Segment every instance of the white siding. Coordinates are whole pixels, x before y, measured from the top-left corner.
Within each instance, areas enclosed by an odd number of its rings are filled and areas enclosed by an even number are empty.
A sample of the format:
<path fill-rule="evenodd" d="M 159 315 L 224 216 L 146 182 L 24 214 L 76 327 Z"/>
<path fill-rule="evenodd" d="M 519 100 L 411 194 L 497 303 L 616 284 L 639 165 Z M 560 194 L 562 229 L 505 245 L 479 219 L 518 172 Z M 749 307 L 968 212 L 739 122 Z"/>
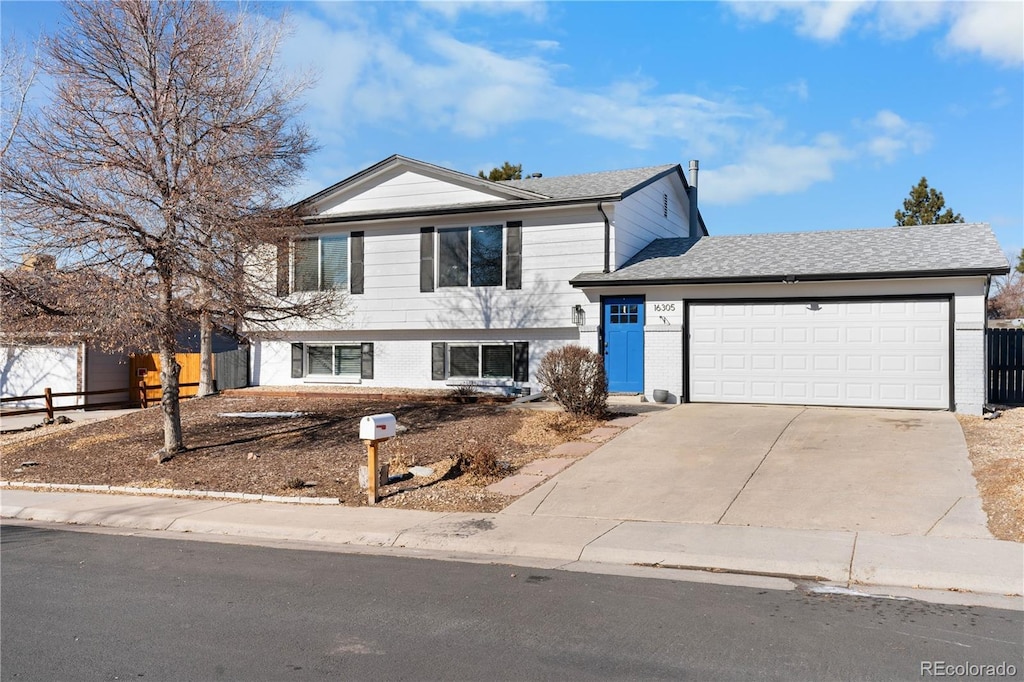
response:
<path fill-rule="evenodd" d="M 580 303 L 588 308 L 588 320 L 597 323 L 598 306 L 589 304 L 583 293 L 569 285 L 569 280 L 580 272 L 600 270 L 603 263 L 603 224 L 597 210 L 548 211 L 525 216 L 496 214 L 456 216 L 433 220 L 399 221 L 387 225 L 361 224 L 350 229 L 364 230 L 365 293 L 348 296 L 351 314 L 344 322 L 325 326 L 336 329 L 388 330 L 497 329 L 562 328 L 572 326 L 571 308 Z M 522 289 L 509 290 L 504 287 L 437 287 L 431 292 L 420 292 L 420 226 L 431 226 L 437 228 L 498 224 L 523 217 L 522 237 Z M 294 331 L 309 331 L 310 326 L 295 322 Z M 435 285 L 437 261 L 435 257 Z"/>
<path fill-rule="evenodd" d="M 78 346 L 7 346 L 0 347 L 0 396 L 9 397 L 42 394 L 44 389 L 48 387 L 55 393 L 78 392 Z M 54 398 L 55 406 L 66 406 L 80 404 L 80 397 Z M 23 402 L 7 403 L 7 407 L 22 406 L 42 406 L 42 399 Z"/>
<path fill-rule="evenodd" d="M 396 210 L 406 208 L 439 206 L 496 201 L 503 201 L 501 197 L 411 171 L 404 171 L 369 186 L 357 186 L 345 194 L 325 199 L 318 207 L 319 215 L 339 215 L 378 210 Z"/>
<path fill-rule="evenodd" d="M 689 236 L 688 219 L 689 201 L 678 175 L 672 174 L 630 195 L 614 206 L 613 254 L 612 263 L 613 270 L 619 268 L 630 258 L 657 238 L 676 238 Z M 668 203 L 668 216 L 664 212 L 664 203 L 666 196 Z"/>

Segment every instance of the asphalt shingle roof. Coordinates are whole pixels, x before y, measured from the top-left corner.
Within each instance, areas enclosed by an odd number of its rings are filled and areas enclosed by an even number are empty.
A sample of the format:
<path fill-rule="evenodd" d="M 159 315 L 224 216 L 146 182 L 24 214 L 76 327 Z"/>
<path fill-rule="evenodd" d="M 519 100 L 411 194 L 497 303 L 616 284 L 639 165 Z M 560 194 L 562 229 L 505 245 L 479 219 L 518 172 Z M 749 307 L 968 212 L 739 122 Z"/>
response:
<path fill-rule="evenodd" d="M 875 229 L 705 237 L 698 239 L 656 239 L 614 273 L 582 273 L 572 280 L 577 286 L 634 282 L 769 281 L 792 276 L 798 279 L 833 279 L 871 275 L 890 276 L 934 273 L 951 274 L 962 272 L 1001 274 L 1008 271 L 1008 263 L 994 235 L 986 224 L 955 224 Z"/>
<path fill-rule="evenodd" d="M 668 170 L 675 168 L 674 164 L 663 165 L 623 170 L 609 171 L 553 177 L 527 178 L 520 180 L 501 181 L 499 184 L 530 191 L 556 199 L 568 199 L 621 194 Z"/>

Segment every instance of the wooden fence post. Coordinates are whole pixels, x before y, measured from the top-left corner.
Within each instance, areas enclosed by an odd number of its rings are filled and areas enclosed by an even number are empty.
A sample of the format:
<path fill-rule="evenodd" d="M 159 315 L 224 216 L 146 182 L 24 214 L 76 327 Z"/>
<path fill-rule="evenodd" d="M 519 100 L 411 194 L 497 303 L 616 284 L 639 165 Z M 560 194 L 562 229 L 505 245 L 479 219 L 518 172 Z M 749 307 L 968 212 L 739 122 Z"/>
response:
<path fill-rule="evenodd" d="M 47 418 L 51 420 L 54 419 L 54 408 L 53 403 L 52 392 L 50 387 L 44 387 L 44 395 Z"/>
<path fill-rule="evenodd" d="M 140 401 L 143 409 L 148 408 L 148 399 L 146 383 L 144 379 L 139 381 Z"/>

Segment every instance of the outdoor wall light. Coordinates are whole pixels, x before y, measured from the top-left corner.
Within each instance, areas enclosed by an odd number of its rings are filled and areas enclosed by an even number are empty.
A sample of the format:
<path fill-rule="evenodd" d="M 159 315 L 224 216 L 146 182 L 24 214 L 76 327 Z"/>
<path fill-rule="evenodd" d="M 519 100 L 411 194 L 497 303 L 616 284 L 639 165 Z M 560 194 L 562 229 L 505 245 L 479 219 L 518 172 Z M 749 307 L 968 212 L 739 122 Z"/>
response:
<path fill-rule="evenodd" d="M 577 304 L 573 306 L 571 313 L 573 325 L 582 326 L 585 324 L 585 312 L 582 305 Z"/>

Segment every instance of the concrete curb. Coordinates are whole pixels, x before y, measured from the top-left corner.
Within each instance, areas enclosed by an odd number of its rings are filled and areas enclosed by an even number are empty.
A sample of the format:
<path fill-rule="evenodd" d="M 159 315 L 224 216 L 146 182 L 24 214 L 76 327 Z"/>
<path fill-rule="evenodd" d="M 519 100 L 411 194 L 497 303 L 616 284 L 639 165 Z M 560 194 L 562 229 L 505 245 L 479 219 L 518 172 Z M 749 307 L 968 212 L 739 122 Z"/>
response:
<path fill-rule="evenodd" d="M 233 500 L 251 500 L 292 504 L 317 505 L 340 505 L 342 501 L 338 498 L 305 496 L 294 497 L 262 494 L 252 494 L 189 489 L 147 488 L 124 486 L 75 484 L 59 484 L 11 481 L 0 481 L 0 488 L 52 491 L 57 492 L 105 492 L 134 495 L 199 498 Z"/>
<path fill-rule="evenodd" d="M 744 526 L 626 521 L 604 519 L 431 512 L 378 508 L 285 504 L 276 502 L 129 496 L 108 493 L 13 489 L 7 486 L 0 500 L 0 515 L 5 518 L 262 540 L 293 541 L 379 550 L 435 551 L 456 559 L 464 557 L 513 563 L 532 560 L 563 565 L 607 566 L 612 572 L 646 566 L 805 580 L 823 580 L 836 583 L 977 593 L 984 595 L 1020 595 L 1024 588 L 1024 544 L 984 539 L 889 536 L 877 533 L 786 529 Z"/>

